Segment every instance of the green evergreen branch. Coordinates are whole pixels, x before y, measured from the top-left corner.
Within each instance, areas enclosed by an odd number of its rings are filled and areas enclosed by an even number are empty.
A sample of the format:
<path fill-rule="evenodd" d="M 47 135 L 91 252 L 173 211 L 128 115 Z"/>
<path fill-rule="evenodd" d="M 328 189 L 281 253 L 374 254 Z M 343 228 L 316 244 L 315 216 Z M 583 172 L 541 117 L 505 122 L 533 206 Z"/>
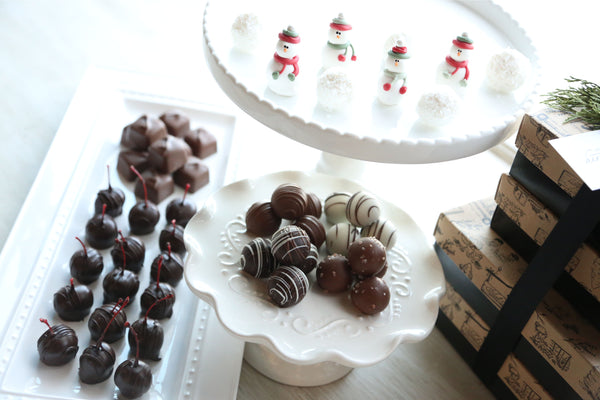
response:
<path fill-rule="evenodd" d="M 547 99 L 542 101 L 544 104 L 571 115 L 565 121 L 565 123 L 579 119 L 590 128 L 594 130 L 600 129 L 600 86 L 592 82 L 581 79 L 575 78 L 571 76 L 565 80 L 570 83 L 575 83 L 579 85 L 578 87 L 571 86 L 567 89 L 558 89 L 544 95 Z"/>

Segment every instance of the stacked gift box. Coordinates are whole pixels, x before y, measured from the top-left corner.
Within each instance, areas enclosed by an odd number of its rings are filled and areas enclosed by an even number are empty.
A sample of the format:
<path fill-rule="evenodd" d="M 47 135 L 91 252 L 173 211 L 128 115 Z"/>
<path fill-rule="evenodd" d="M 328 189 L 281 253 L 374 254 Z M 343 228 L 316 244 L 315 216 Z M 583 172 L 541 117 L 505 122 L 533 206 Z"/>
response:
<path fill-rule="evenodd" d="M 590 218 L 598 222 L 599 194 L 591 191 L 548 142 L 552 139 L 575 135 L 589 131 L 582 124 L 575 122 L 564 124 L 565 114 L 548 109 L 525 115 L 517 135 L 517 154 L 509 173 L 501 175 L 495 197 L 478 201 L 441 213 L 435 231 L 435 247 L 443 267 L 447 283 L 447 291 L 441 302 L 437 325 L 457 350 L 498 398 L 515 399 L 600 399 L 600 230 L 593 220 L 580 224 L 585 219 L 576 211 L 595 210 Z"/>

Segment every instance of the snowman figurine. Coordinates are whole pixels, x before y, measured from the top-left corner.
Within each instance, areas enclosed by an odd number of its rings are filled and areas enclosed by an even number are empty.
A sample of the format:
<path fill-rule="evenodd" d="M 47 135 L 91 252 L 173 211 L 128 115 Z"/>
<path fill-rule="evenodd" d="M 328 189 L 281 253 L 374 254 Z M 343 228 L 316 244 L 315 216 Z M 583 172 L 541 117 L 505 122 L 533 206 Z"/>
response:
<path fill-rule="evenodd" d="M 322 57 L 322 65 L 324 69 L 337 66 L 340 67 L 347 66 L 357 59 L 354 50 L 354 48 L 350 41 L 350 35 L 352 27 L 345 19 L 343 14 L 341 12 L 337 17 L 332 20 L 328 34 L 328 41 L 323 50 Z M 349 54 L 349 50 L 351 50 L 351 54 Z"/>
<path fill-rule="evenodd" d="M 390 49 L 384 62 L 384 69 L 378 84 L 378 99 L 382 104 L 389 105 L 397 105 L 404 96 L 407 91 L 406 80 L 407 82 L 406 62 L 410 57 L 407 49 L 402 40 L 398 40 L 391 50 Z"/>
<path fill-rule="evenodd" d="M 468 66 L 468 62 L 471 54 L 474 48 L 473 41 L 466 32 L 465 32 L 453 39 L 449 54 L 446 57 L 445 62 L 441 63 L 438 69 L 438 83 L 457 83 L 462 87 L 466 87 L 470 74 Z"/>
<path fill-rule="evenodd" d="M 300 42 L 300 37 L 292 26 L 288 26 L 287 29 L 283 29 L 279 36 L 279 40 L 276 45 L 276 50 L 268 67 L 267 72 L 268 87 L 274 92 L 283 96 L 293 96 L 297 93 L 299 69 L 298 63 L 299 57 L 297 54 L 297 48 Z"/>

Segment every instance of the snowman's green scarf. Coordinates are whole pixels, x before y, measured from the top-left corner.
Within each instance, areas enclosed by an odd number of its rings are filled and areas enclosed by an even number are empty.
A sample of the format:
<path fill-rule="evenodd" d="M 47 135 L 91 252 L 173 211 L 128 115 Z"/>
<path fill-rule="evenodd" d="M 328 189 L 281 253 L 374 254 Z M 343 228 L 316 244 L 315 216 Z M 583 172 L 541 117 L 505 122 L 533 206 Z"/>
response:
<path fill-rule="evenodd" d="M 337 50 L 340 50 L 344 49 L 344 55 L 345 57 L 348 51 L 348 47 L 350 47 L 352 50 L 352 56 L 356 55 L 355 54 L 354 48 L 352 44 L 349 42 L 347 42 L 343 44 L 336 44 L 329 41 L 327 42 L 327 46 Z"/>
<path fill-rule="evenodd" d="M 385 70 L 384 68 L 384 73 L 388 76 L 393 77 L 392 84 L 396 82 L 397 80 L 402 79 L 405 81 L 406 81 L 407 74 L 403 72 L 394 72 L 386 68 Z"/>

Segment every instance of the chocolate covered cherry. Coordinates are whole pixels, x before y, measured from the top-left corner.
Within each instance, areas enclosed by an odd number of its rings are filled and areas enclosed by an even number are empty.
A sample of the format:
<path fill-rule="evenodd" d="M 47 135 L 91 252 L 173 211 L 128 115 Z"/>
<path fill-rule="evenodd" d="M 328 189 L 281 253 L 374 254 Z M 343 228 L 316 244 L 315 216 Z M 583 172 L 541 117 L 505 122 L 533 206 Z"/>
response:
<path fill-rule="evenodd" d="M 96 281 L 103 271 L 103 259 L 101 254 L 93 248 L 87 249 L 84 243 L 78 237 L 74 238 L 81 244 L 82 249 L 77 251 L 72 255 L 69 263 L 71 276 L 75 278 L 80 282 L 84 284 L 88 284 Z"/>
<path fill-rule="evenodd" d="M 135 330 L 127 322 L 126 326 L 128 326 L 134 337 L 136 342 L 136 354 L 134 360 L 129 359 L 121 363 L 117 368 L 115 372 L 114 379 L 115 384 L 119 389 L 121 394 L 128 398 L 136 398 L 141 396 L 149 390 L 152 384 L 152 373 L 150 367 L 144 362 L 139 360 L 139 343 Z"/>
<path fill-rule="evenodd" d="M 63 324 L 58 324 L 51 327 L 47 320 L 40 318 L 40 321 L 48 326 L 48 330 L 43 333 L 38 340 L 37 345 L 40 361 L 45 364 L 51 366 L 59 366 L 67 363 L 74 359 L 78 350 L 78 339 L 74 330 Z"/>

